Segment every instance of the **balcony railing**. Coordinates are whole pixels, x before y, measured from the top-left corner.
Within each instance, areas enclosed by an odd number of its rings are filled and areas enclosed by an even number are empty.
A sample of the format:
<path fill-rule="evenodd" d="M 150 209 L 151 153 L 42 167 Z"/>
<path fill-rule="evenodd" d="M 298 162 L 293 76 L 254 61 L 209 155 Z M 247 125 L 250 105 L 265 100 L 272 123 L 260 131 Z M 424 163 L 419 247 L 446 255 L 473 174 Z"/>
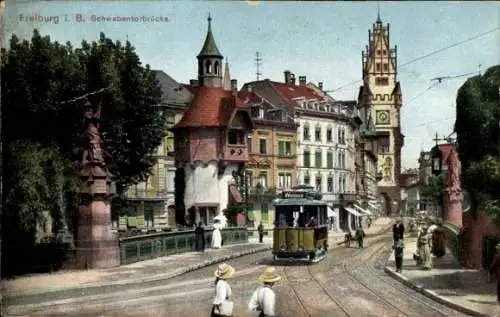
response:
<path fill-rule="evenodd" d="M 135 190 L 131 190 L 127 192 L 126 197 L 126 198 L 131 199 L 160 199 L 167 198 L 168 194 L 173 194 L 173 191 L 168 191 L 167 189 L 161 190 L 152 190 L 154 189 L 146 190 L 142 189 L 139 189 Z"/>
<path fill-rule="evenodd" d="M 268 188 L 257 185 L 257 186 L 249 188 L 248 193 L 248 198 L 253 200 L 254 199 L 262 199 L 271 200 L 277 197 L 277 189 L 273 187 Z"/>

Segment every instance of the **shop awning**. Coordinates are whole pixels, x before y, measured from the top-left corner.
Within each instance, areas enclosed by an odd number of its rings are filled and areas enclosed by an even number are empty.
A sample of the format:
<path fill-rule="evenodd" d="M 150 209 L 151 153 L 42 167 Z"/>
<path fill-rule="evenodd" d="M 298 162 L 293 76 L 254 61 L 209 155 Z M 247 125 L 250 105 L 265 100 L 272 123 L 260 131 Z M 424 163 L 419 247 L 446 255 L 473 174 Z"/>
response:
<path fill-rule="evenodd" d="M 327 209 L 327 216 L 329 217 L 333 217 L 337 216 L 334 210 L 328 206 Z"/>
<path fill-rule="evenodd" d="M 354 206 L 355 208 L 356 209 L 363 213 L 367 215 L 370 215 L 373 214 L 369 211 L 360 207 L 360 206 L 355 204 Z"/>
<path fill-rule="evenodd" d="M 243 201 L 243 199 L 236 185 L 234 184 L 230 184 L 229 187 L 229 191 L 230 199 L 235 203 L 242 203 Z"/>
<path fill-rule="evenodd" d="M 353 208 L 348 207 L 344 207 L 344 209 L 353 215 L 357 217 L 361 217 L 362 215 Z"/>

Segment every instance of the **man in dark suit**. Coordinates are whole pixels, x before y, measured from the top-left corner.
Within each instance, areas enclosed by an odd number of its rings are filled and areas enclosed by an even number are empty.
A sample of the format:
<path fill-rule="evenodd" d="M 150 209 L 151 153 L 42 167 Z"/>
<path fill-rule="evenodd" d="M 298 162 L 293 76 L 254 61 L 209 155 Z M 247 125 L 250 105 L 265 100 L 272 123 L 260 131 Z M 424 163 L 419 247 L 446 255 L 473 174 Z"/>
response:
<path fill-rule="evenodd" d="M 402 239 L 404 239 L 404 234 L 405 228 L 401 219 L 399 219 L 393 227 L 393 237 L 394 243 L 395 245 L 399 237 Z"/>

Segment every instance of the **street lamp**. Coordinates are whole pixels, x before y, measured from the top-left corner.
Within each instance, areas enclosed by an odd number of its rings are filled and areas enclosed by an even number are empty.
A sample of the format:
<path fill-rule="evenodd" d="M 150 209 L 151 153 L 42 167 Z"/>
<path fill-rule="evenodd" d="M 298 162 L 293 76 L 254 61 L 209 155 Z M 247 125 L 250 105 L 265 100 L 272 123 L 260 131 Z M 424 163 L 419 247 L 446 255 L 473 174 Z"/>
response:
<path fill-rule="evenodd" d="M 433 148 L 431 152 L 432 166 L 432 173 L 436 176 L 442 173 L 442 154 L 440 150 L 438 145 L 436 144 Z"/>

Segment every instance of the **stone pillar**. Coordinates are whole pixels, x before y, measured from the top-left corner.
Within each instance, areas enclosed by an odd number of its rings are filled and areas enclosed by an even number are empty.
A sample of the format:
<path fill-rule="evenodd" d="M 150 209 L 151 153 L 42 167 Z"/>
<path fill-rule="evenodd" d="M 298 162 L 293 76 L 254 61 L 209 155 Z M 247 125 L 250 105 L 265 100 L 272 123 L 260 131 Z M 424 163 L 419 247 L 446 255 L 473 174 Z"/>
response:
<path fill-rule="evenodd" d="M 448 157 L 446 162 L 448 167 L 448 172 L 444 196 L 444 215 L 445 221 L 452 223 L 459 227 L 463 226 L 462 225 L 462 194 L 460 177 L 461 169 L 461 164 L 459 160 L 457 152 L 453 148 Z"/>
<path fill-rule="evenodd" d="M 101 148 L 101 141 L 99 132 L 100 114 L 100 104 L 97 109 L 87 102 L 84 120 L 84 130 L 87 137 L 87 142 L 84 147 L 82 156 L 80 177 L 80 204 L 78 212 L 78 219 L 76 243 L 76 264 L 78 269 L 91 269 L 115 267 L 120 265 L 120 257 L 118 235 L 112 231 L 111 208 L 111 200 L 116 191 L 104 159 L 104 153 Z"/>

